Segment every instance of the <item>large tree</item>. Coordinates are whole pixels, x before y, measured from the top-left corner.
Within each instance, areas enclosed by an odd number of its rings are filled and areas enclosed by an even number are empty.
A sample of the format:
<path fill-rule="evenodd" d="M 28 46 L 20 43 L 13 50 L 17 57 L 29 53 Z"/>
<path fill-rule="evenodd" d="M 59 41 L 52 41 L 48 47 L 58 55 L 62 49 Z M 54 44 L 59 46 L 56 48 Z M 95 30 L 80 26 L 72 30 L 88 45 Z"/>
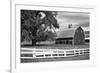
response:
<path fill-rule="evenodd" d="M 54 38 L 56 35 L 55 29 L 60 27 L 59 26 L 57 23 L 57 21 L 55 17 L 57 12 L 51 11 L 41 11 L 27 10 L 21 10 L 21 42 L 25 40 L 32 40 L 32 45 L 33 45 L 37 44 L 35 43 L 39 41 L 44 41 L 50 39 L 54 39 Z M 49 31 L 52 30 L 54 31 Z"/>

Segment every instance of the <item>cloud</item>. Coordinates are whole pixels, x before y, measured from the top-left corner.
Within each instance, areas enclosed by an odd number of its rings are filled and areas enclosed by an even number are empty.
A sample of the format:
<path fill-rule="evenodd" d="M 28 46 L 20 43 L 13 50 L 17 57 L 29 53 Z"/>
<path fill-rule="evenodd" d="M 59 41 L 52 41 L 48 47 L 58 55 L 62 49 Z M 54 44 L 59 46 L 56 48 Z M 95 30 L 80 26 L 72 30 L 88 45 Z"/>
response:
<path fill-rule="evenodd" d="M 79 24 L 76 24 L 76 26 L 88 27 L 89 27 L 90 23 L 88 22 L 83 22 Z"/>
<path fill-rule="evenodd" d="M 56 18 L 57 18 L 58 23 L 60 26 L 60 30 L 67 29 L 68 28 L 68 24 L 72 24 L 74 28 L 75 27 L 80 26 L 85 27 L 89 27 L 89 23 L 90 17 L 89 18 L 90 14 L 89 13 L 75 12 L 63 12 L 65 11 L 61 12 L 62 11 L 58 12 L 58 14 Z"/>

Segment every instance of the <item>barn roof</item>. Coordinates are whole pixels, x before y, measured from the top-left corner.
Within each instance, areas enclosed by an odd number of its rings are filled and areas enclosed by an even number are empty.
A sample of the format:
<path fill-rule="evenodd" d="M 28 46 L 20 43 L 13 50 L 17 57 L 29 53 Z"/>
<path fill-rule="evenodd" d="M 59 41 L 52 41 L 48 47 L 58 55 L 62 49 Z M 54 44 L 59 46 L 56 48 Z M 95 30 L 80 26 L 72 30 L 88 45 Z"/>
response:
<path fill-rule="evenodd" d="M 60 38 L 69 37 L 74 37 L 75 32 L 76 28 L 70 28 L 65 30 L 59 31 L 58 30 L 57 35 L 58 37 L 56 38 Z"/>
<path fill-rule="evenodd" d="M 59 37 L 56 38 L 61 38 L 64 37 L 62 38 L 67 37 L 74 37 L 75 29 L 76 28 L 72 29 L 74 28 L 69 28 L 71 29 L 68 29 L 57 32 L 57 36 Z"/>
<path fill-rule="evenodd" d="M 65 38 L 66 37 L 66 38 L 69 38 L 69 37 L 74 37 L 74 35 L 77 28 L 70 28 L 65 30 L 59 31 L 57 32 L 57 37 L 56 38 Z M 86 33 L 86 35 L 85 36 L 89 36 L 89 33 Z M 84 32 L 87 32 L 86 30 L 83 29 L 81 26 L 82 29 L 84 30 Z M 78 27 L 79 28 L 79 27 Z M 89 31 L 88 32 L 89 32 Z"/>

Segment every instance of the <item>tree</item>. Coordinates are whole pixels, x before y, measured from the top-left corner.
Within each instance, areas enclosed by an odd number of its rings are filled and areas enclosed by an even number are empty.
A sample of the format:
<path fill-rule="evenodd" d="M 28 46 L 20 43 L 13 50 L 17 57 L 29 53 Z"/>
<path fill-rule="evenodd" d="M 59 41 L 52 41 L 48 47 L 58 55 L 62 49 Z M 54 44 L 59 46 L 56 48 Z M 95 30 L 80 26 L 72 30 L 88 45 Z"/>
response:
<path fill-rule="evenodd" d="M 39 41 L 44 41 L 50 39 L 54 39 L 56 32 L 48 31 L 51 30 L 56 30 L 54 29 L 59 28 L 59 24 L 58 26 L 57 21 L 55 17 L 55 16 L 57 12 L 51 11 L 41 11 L 27 10 L 21 10 L 21 42 L 25 40 L 27 37 L 27 40 L 32 40 L 32 45 L 33 45 L 37 44 L 35 43 Z M 44 17 L 43 15 L 44 13 Z"/>

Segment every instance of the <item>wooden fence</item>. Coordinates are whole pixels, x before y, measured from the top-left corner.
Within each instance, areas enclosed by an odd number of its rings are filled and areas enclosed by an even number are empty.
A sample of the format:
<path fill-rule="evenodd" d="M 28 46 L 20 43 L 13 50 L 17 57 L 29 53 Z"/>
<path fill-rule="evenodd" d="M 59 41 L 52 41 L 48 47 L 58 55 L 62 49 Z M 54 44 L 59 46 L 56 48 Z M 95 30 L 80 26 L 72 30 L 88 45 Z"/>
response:
<path fill-rule="evenodd" d="M 26 58 L 24 59 L 28 58 L 27 59 L 32 58 L 36 59 L 34 58 L 48 58 L 61 57 L 70 57 L 74 56 L 83 55 L 89 53 L 89 48 L 75 49 L 42 49 L 30 48 L 32 49 L 28 48 L 21 48 L 21 59 L 22 59 Z"/>

